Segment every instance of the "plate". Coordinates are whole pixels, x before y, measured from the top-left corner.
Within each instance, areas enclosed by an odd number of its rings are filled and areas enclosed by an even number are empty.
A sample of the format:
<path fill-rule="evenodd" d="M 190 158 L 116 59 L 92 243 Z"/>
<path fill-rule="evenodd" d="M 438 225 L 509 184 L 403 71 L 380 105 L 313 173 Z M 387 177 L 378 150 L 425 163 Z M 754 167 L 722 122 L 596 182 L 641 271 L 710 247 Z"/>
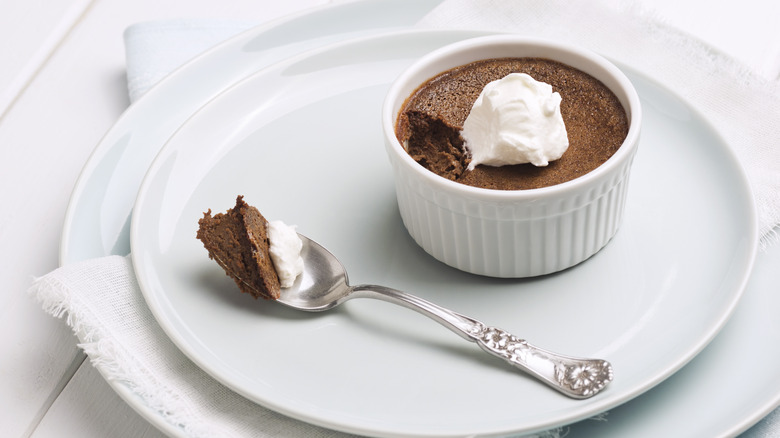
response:
<path fill-rule="evenodd" d="M 63 227 L 60 256 L 61 264 L 112 254 L 127 254 L 129 250 L 129 218 L 140 181 L 158 150 L 184 119 L 219 91 L 269 62 L 330 40 L 409 26 L 439 1 L 364 0 L 309 11 L 250 30 L 199 57 L 169 76 L 128 109 L 100 142 L 86 164 L 73 190 Z M 607 421 L 583 421 L 570 426 L 573 437 L 654 437 L 668 435 L 671 429 L 679 436 L 733 436 L 749 428 L 780 404 L 780 375 L 775 371 L 780 363 L 780 350 L 766 347 L 774 340 L 780 340 L 780 323 L 772 309 L 780 308 L 780 296 L 776 292 L 780 277 L 780 245 L 774 245 L 759 253 L 750 283 L 732 318 L 713 342 L 684 368 L 647 393 L 610 411 Z M 121 382 L 109 379 L 108 384 L 138 413 L 169 436 L 185 437 L 183 430 L 168 423 Z M 256 50 L 241 50 L 249 41 L 256 41 Z M 383 8 L 390 4 L 409 3 L 405 8 Z"/>
<path fill-rule="evenodd" d="M 586 262 L 564 272 L 536 279 L 496 280 L 466 274 L 442 265 L 421 251 L 406 234 L 397 211 L 390 168 L 382 144 L 379 111 L 386 88 L 399 72 L 422 54 L 475 33 L 454 31 L 406 31 L 353 39 L 281 61 L 248 77 L 206 104 L 174 133 L 152 164 L 140 188 L 132 219 L 131 240 L 134 267 L 146 301 L 163 329 L 188 357 L 226 386 L 267 407 L 305 421 L 346 432 L 384 436 L 472 436 L 532 432 L 570 423 L 618 406 L 655 386 L 689 361 L 711 341 L 734 310 L 749 275 L 757 245 L 756 219 L 751 195 L 740 167 L 716 131 L 683 101 L 642 74 L 629 72 L 644 103 L 643 141 L 636 159 L 623 227 L 607 247 Z M 444 329 L 414 313 L 381 302 L 351 301 L 335 311 L 321 315 L 304 314 L 240 294 L 195 238 L 197 221 L 205 210 L 225 211 L 241 193 L 269 219 L 283 219 L 331 250 L 343 261 L 354 284 L 373 282 L 405 290 L 519 335 L 544 348 L 579 356 L 606 358 L 613 363 L 617 376 L 608 391 L 585 401 L 571 400 L 490 358 Z"/>

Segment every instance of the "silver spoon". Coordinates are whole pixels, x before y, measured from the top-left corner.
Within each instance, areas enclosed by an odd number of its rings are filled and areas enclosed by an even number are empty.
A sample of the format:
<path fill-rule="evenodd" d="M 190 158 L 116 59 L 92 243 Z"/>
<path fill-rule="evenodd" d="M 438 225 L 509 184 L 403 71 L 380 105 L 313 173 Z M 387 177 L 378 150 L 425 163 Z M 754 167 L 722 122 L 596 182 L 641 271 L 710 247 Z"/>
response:
<path fill-rule="evenodd" d="M 614 378 L 611 364 L 605 360 L 574 358 L 553 353 L 536 347 L 500 329 L 487 326 L 476 320 L 449 310 L 415 296 L 383 286 L 371 285 L 349 286 L 346 270 L 335 256 L 316 242 L 299 234 L 303 242 L 304 271 L 290 288 L 283 288 L 278 302 L 295 309 L 316 312 L 331 309 L 352 298 L 374 298 L 403 306 L 416 311 L 436 321 L 467 340 L 478 344 L 484 351 L 503 359 L 570 397 L 584 399 L 596 395 Z"/>

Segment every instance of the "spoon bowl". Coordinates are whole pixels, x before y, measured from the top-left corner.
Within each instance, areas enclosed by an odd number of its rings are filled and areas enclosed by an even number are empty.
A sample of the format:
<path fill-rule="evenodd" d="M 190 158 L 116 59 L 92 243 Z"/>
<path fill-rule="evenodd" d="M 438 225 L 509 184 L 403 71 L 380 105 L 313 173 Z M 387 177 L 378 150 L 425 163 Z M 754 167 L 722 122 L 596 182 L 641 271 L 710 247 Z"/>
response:
<path fill-rule="evenodd" d="M 281 289 L 280 296 L 277 301 L 282 304 L 300 310 L 316 312 L 332 309 L 348 299 L 350 292 L 346 270 L 337 258 L 325 248 L 314 241 L 298 233 L 303 243 L 301 254 L 304 260 L 304 270 L 297 278 L 293 286 Z"/>
<path fill-rule="evenodd" d="M 613 369 L 610 363 L 601 359 L 589 359 L 566 356 L 541 349 L 499 328 L 487 326 L 479 321 L 444 308 L 416 296 L 387 287 L 375 285 L 349 285 L 347 272 L 337 258 L 324 247 L 303 235 L 299 234 L 303 244 L 301 255 L 304 259 L 304 271 L 290 288 L 283 288 L 277 301 L 286 306 L 299 310 L 317 312 L 331 309 L 352 298 L 373 298 L 399 305 L 418 312 L 436 321 L 468 341 L 475 342 L 485 351 L 502 359 L 568 396 L 579 399 L 589 398 L 601 392 L 613 379 Z"/>

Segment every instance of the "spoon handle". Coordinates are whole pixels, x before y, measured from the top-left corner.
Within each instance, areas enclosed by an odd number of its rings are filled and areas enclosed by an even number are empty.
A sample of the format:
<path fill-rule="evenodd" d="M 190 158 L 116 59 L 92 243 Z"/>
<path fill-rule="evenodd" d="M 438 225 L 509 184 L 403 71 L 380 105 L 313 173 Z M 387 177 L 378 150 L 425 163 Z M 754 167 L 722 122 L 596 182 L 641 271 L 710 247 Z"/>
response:
<path fill-rule="evenodd" d="M 471 333 L 474 340 L 482 349 L 533 375 L 554 388 L 571 397 L 581 399 L 592 397 L 605 388 L 607 384 L 613 380 L 613 370 L 611 364 L 605 360 L 577 358 L 562 355 L 539 348 L 499 328 L 486 326 L 475 320 L 475 326 Z"/>
<path fill-rule="evenodd" d="M 566 395 L 579 399 L 589 398 L 600 392 L 613 378 L 613 370 L 611 364 L 605 360 L 576 358 L 557 354 L 534 346 L 523 340 L 501 329 L 487 326 L 479 321 L 452 311 L 410 294 L 387 287 L 374 285 L 353 286 L 351 297 L 362 297 L 379 299 L 414 310 L 438 322 L 465 339 L 476 343 L 485 351 L 506 361 L 512 365 L 523 370 Z"/>

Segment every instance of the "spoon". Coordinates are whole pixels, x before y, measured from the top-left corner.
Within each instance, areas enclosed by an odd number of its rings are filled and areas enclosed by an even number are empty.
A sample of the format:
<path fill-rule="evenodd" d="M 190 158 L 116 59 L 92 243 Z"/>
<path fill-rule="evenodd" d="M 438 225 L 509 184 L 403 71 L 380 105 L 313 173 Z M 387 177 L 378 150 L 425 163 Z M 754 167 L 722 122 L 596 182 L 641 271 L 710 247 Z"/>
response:
<path fill-rule="evenodd" d="M 331 309 L 352 298 L 372 298 L 382 300 L 414 310 L 436 321 L 467 340 L 476 343 L 485 351 L 506 361 L 568 396 L 578 399 L 586 399 L 599 393 L 614 378 L 611 364 L 605 360 L 576 358 L 557 354 L 536 347 L 499 328 L 487 326 L 476 320 L 444 308 L 413 295 L 383 286 L 373 285 L 349 286 L 346 270 L 335 256 L 316 242 L 299 234 L 303 244 L 304 271 L 291 287 L 282 289 L 278 302 L 294 309 L 317 312 Z"/>

